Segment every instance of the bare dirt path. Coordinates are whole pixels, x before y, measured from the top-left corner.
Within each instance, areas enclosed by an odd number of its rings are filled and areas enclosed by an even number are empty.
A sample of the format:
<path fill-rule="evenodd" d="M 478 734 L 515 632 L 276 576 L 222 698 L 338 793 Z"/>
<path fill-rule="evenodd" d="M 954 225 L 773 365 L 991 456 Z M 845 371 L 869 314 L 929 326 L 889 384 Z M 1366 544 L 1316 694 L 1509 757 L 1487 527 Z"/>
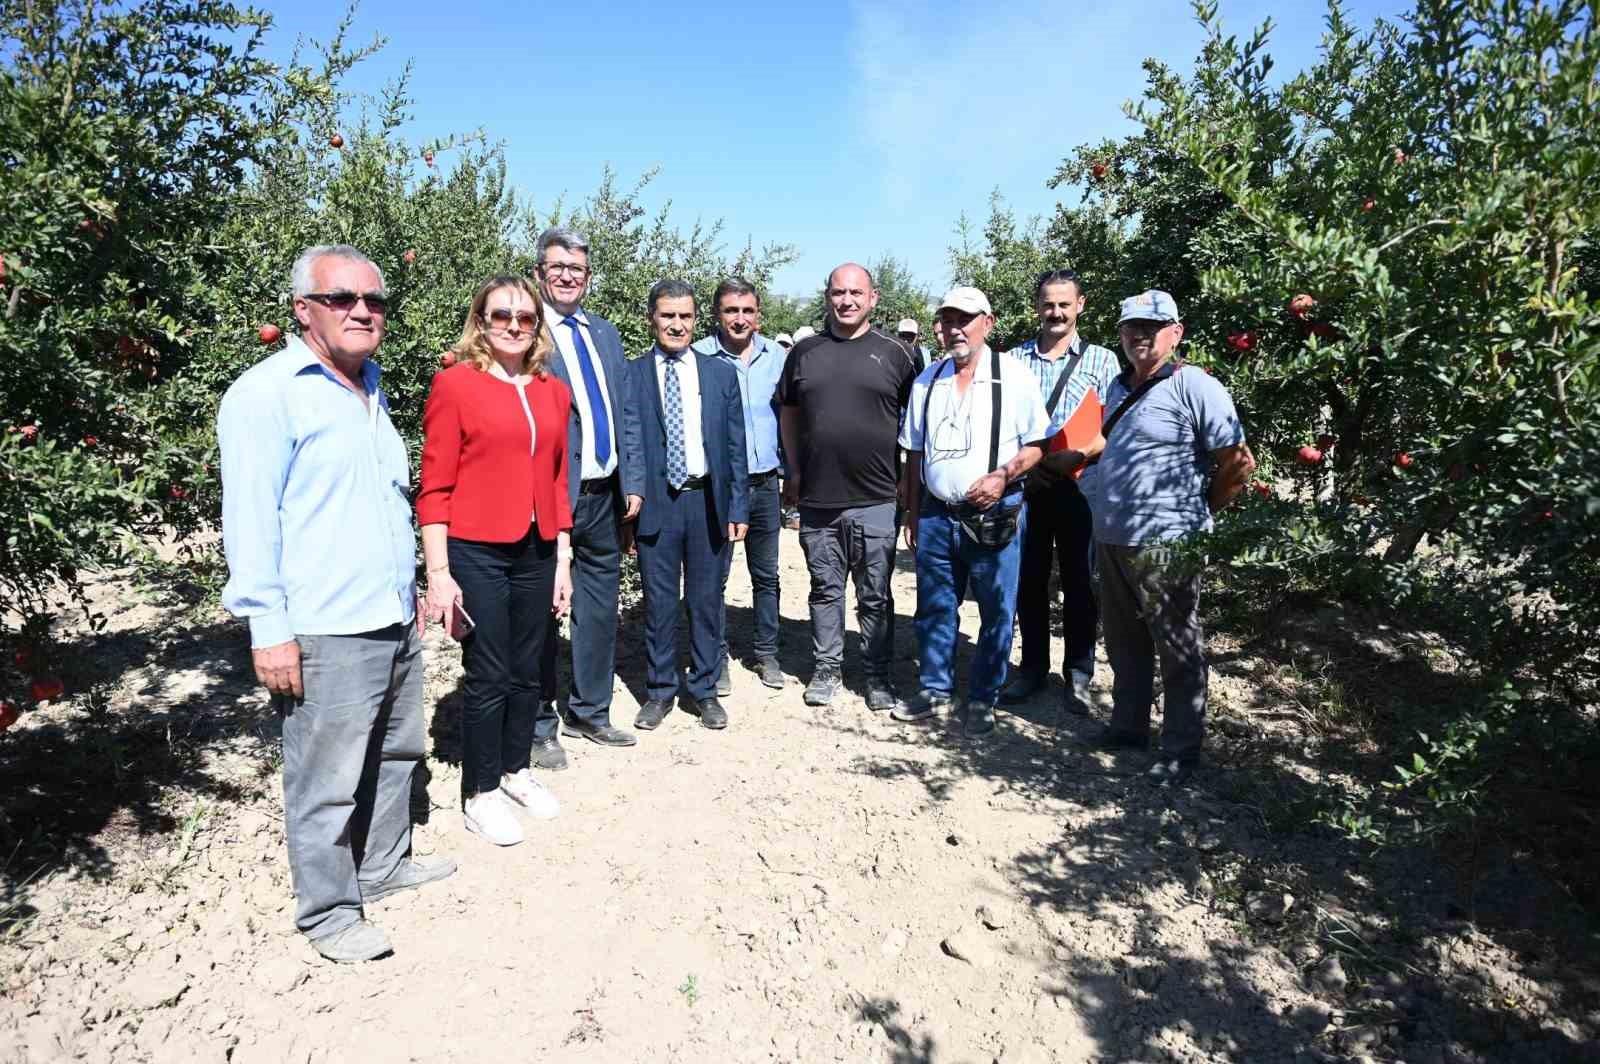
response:
<path fill-rule="evenodd" d="M 809 656 L 803 559 L 791 532 L 783 543 L 784 662 L 796 679 L 776 693 L 736 665 L 729 730 L 715 734 L 680 711 L 625 752 L 568 740 L 571 769 L 545 776 L 564 809 L 520 846 L 496 850 L 461 828 L 455 728 L 459 654 L 437 633 L 429 638 L 430 761 L 417 798 L 416 850 L 456 857 L 462 869 L 449 881 L 371 907 L 396 946 L 393 958 L 354 968 L 325 964 L 293 931 L 271 718 L 249 672 L 241 629 L 211 614 L 197 621 L 140 605 L 114 610 L 105 634 L 83 637 L 104 717 L 86 754 L 67 708 L 37 711 L 7 735 L 8 836 L 20 839 L 5 872 L 7 933 L 0 945 L 0 1060 L 305 1061 L 989 1061 L 1402 1059 L 1419 1061 L 1589 1059 L 1600 997 L 1538 972 L 1472 928 L 1413 920 L 1325 840 L 1275 834 L 1256 783 L 1294 772 L 1269 760 L 1231 765 L 1229 751 L 1249 748 L 1254 687 L 1239 661 L 1218 665 L 1218 762 L 1188 791 L 1161 793 L 1137 777 L 1143 761 L 1094 755 L 1079 743 L 1090 723 L 1055 724 L 1054 693 L 1007 716 L 987 741 L 964 741 L 957 725 L 905 726 L 868 712 L 853 692 L 819 713 L 800 702 Z M 905 557 L 896 581 L 898 685 L 913 690 L 913 578 Z M 614 722 L 631 725 L 641 673 L 635 616 L 624 621 Z M 734 651 L 746 645 L 750 600 L 740 558 L 729 591 Z M 56 817 L 41 839 L 16 818 Z M 1480 998 L 1498 994 L 1521 1004 L 1491 1013 Z M 963 615 L 964 647 L 977 630 L 972 606 Z"/>

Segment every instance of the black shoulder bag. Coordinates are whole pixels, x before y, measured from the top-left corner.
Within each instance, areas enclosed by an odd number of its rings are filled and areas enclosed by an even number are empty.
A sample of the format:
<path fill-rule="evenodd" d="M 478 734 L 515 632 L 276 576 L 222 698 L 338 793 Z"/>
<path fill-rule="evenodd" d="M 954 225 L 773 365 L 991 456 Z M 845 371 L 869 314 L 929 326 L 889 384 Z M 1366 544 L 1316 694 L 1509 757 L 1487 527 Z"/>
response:
<path fill-rule="evenodd" d="M 1006 546 L 1015 537 L 1021 504 L 1006 509 L 997 504 L 988 510 L 980 511 L 963 502 L 957 509 L 958 520 L 964 533 L 982 548 L 997 550 Z M 991 348 L 991 427 L 988 466 L 991 471 L 997 468 L 1002 409 L 1001 358 L 999 351 Z M 923 417 L 924 431 L 924 453 L 928 451 L 927 442 L 931 437 L 928 421 L 932 389 L 938 378 L 937 371 L 925 396 Z"/>

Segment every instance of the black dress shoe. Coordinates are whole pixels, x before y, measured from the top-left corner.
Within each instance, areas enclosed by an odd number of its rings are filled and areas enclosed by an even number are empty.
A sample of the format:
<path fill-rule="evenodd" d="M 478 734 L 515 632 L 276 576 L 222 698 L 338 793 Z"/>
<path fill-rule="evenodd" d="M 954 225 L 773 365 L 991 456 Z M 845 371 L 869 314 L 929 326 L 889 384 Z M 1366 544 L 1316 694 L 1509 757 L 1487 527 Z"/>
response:
<path fill-rule="evenodd" d="M 672 708 L 672 699 L 649 699 L 641 706 L 634 723 L 636 728 L 647 731 L 656 729 Z"/>
<path fill-rule="evenodd" d="M 717 697 L 713 696 L 698 701 L 696 708 L 702 725 L 708 729 L 719 730 L 727 727 L 729 720 L 727 712 L 721 704 Z"/>
<path fill-rule="evenodd" d="M 636 745 L 637 740 L 635 736 L 610 724 L 596 725 L 570 720 L 567 725 L 568 734 L 576 734 L 600 745 L 614 747 L 626 747 Z"/>
<path fill-rule="evenodd" d="M 532 749 L 531 762 L 534 767 L 551 771 L 565 770 L 569 765 L 564 749 L 555 736 L 534 742 Z"/>
<path fill-rule="evenodd" d="M 1044 674 L 1030 670 L 1025 671 L 1019 670 L 1008 682 L 999 695 L 999 701 L 1005 704 L 1016 704 L 1027 700 L 1035 695 L 1045 684 Z"/>

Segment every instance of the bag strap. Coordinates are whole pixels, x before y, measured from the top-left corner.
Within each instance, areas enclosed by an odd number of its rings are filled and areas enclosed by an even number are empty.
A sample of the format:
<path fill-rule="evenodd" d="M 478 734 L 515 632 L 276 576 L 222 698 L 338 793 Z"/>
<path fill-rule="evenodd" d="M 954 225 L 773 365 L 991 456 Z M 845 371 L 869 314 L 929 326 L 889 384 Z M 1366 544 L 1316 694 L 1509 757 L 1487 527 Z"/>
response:
<path fill-rule="evenodd" d="M 1108 440 L 1111 433 L 1122 417 L 1155 386 L 1173 376 L 1183 365 L 1175 363 L 1170 363 L 1126 397 L 1104 424 L 1101 431 L 1102 438 Z"/>
<path fill-rule="evenodd" d="M 991 392 L 991 432 L 988 470 L 993 471 L 997 468 L 1002 408 L 1001 363 L 998 349 L 991 347 L 991 373 L 992 377 Z"/>
<path fill-rule="evenodd" d="M 1072 355 L 1066 368 L 1056 382 L 1047 400 L 1046 405 L 1047 416 L 1053 419 L 1056 408 L 1066 387 L 1079 365 L 1088 346 L 1080 341 L 1080 349 Z"/>
<path fill-rule="evenodd" d="M 928 420 L 931 402 L 932 391 L 939 378 L 940 370 L 936 369 L 925 393 L 923 413 L 924 443 L 922 450 L 925 455 L 929 450 L 931 432 Z M 942 361 L 937 365 L 942 365 Z"/>

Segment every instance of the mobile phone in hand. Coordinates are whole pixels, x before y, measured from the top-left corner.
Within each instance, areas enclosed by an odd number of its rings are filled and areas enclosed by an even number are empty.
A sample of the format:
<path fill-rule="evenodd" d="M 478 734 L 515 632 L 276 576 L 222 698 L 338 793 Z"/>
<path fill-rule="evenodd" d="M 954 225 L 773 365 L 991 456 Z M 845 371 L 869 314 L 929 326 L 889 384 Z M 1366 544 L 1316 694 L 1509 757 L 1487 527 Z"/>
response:
<path fill-rule="evenodd" d="M 448 634 L 458 641 L 463 640 L 471 634 L 475 628 L 475 623 L 461 604 L 458 602 L 453 605 L 448 618 Z"/>

